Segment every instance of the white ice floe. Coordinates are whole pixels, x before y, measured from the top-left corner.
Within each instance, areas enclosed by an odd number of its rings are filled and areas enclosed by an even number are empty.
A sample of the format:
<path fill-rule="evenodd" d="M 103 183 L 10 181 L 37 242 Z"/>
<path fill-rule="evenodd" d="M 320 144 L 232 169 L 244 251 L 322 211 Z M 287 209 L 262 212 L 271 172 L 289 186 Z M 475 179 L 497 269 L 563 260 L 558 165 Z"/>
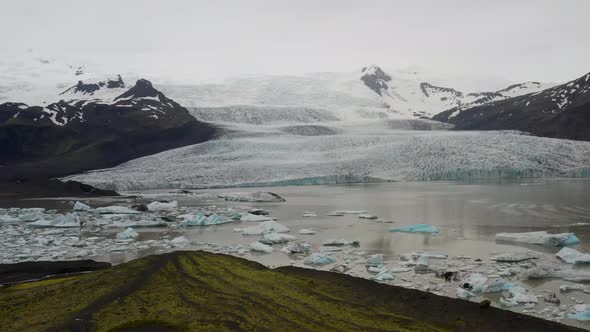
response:
<path fill-rule="evenodd" d="M 523 287 L 521 286 L 511 286 L 513 287 L 509 287 L 508 291 L 509 295 L 510 295 L 509 300 L 514 301 L 520 303 L 537 303 L 538 299 L 535 294 L 529 291 Z M 504 288 L 506 287 L 505 285 Z"/>
<path fill-rule="evenodd" d="M 334 239 L 331 239 L 323 241 L 322 245 L 325 246 L 359 246 L 360 242 L 361 241 L 355 240 L 354 240 Z"/>
<path fill-rule="evenodd" d="M 519 251 L 517 252 L 509 252 L 501 253 L 491 256 L 490 260 L 498 262 L 518 262 L 533 259 L 539 258 L 539 254 L 529 251 Z"/>
<path fill-rule="evenodd" d="M 366 261 L 366 266 L 377 267 L 382 266 L 384 262 L 384 255 L 382 254 L 375 254 L 370 256 L 369 256 Z"/>
<path fill-rule="evenodd" d="M 396 277 L 394 277 L 394 273 L 391 270 L 387 269 L 383 269 L 374 277 L 371 279 L 378 281 L 385 281 L 392 280 Z"/>
<path fill-rule="evenodd" d="M 303 263 L 307 265 L 311 265 L 320 266 L 329 264 L 337 262 L 335 261 L 337 260 L 333 257 L 323 253 L 312 253 Z"/>
<path fill-rule="evenodd" d="M 272 253 L 273 251 L 273 247 L 259 242 L 254 242 L 249 245 L 250 250 L 258 252 L 267 253 Z"/>
<path fill-rule="evenodd" d="M 304 235 L 311 235 L 315 234 L 315 231 L 313 229 L 309 228 L 310 229 L 302 229 L 297 233 Z"/>
<path fill-rule="evenodd" d="M 512 299 L 505 299 L 502 297 L 501 296 L 499 302 L 502 306 L 509 307 L 518 306 L 519 304 L 518 302 Z"/>
<path fill-rule="evenodd" d="M 265 215 L 259 215 L 247 213 L 243 215 L 242 215 L 240 219 L 241 221 L 248 222 L 261 222 L 273 220 L 274 219 L 270 217 Z"/>
<path fill-rule="evenodd" d="M 577 320 L 582 321 L 589 321 L 590 319 L 590 305 L 583 304 L 579 304 L 574 306 L 574 312 L 570 314 L 567 315 L 568 318 Z"/>
<path fill-rule="evenodd" d="M 317 217 L 317 214 L 314 212 L 309 211 L 305 211 L 302 216 L 305 218 Z"/>
<path fill-rule="evenodd" d="M 183 215 L 184 219 L 180 222 L 180 226 L 203 226 L 216 225 L 228 223 L 232 221 L 215 213 L 209 216 L 207 216 L 202 213 L 198 213 L 194 215 Z"/>
<path fill-rule="evenodd" d="M 292 235 L 279 233 L 268 233 L 263 236 L 263 239 L 267 240 L 273 243 L 274 244 L 283 243 L 291 241 L 296 240 L 296 237 Z"/>
<path fill-rule="evenodd" d="M 115 221 L 102 224 L 104 227 L 111 228 L 126 228 L 131 227 L 135 228 L 140 227 L 164 227 L 169 225 L 166 222 L 160 219 L 142 219 L 138 220 L 129 220 Z"/>
<path fill-rule="evenodd" d="M 534 244 L 550 246 L 562 246 L 576 244 L 580 242 L 574 233 L 569 233 L 551 234 L 545 231 L 537 231 L 535 232 L 513 233 L 500 233 L 496 234 L 496 240 L 499 241 L 513 242 L 517 243 Z"/>
<path fill-rule="evenodd" d="M 46 219 L 36 221 L 28 224 L 29 226 L 36 227 L 58 227 L 63 228 L 76 227 L 80 227 L 81 225 L 78 215 L 72 213 L 68 213 L 65 215 L 57 215 L 56 219 L 44 220 Z"/>
<path fill-rule="evenodd" d="M 108 206 L 106 207 L 101 207 L 94 209 L 94 211 L 100 214 L 141 214 L 142 212 L 126 207 L 120 206 Z"/>
<path fill-rule="evenodd" d="M 133 228 L 129 227 L 124 231 L 116 234 L 116 238 L 118 239 L 125 240 L 134 239 L 138 237 L 139 235 Z"/>
<path fill-rule="evenodd" d="M 341 216 L 347 214 L 363 214 L 368 212 L 364 210 L 339 210 L 337 211 L 333 211 L 328 213 L 327 215 L 330 216 Z"/>
<path fill-rule="evenodd" d="M 309 244 L 305 242 L 296 242 L 289 244 L 281 249 L 282 252 L 289 254 L 308 254 L 312 251 L 312 246 Z"/>
<path fill-rule="evenodd" d="M 378 216 L 367 214 L 359 214 L 358 217 L 360 219 L 364 219 L 373 220 L 378 219 Z"/>
<path fill-rule="evenodd" d="M 469 291 L 465 289 L 461 288 L 457 288 L 456 291 L 456 296 L 459 298 L 466 299 L 471 297 L 475 297 L 476 295 Z"/>
<path fill-rule="evenodd" d="M 186 244 L 190 242 L 190 240 L 184 236 L 180 236 L 171 240 L 170 243 L 176 245 L 182 245 Z"/>
<path fill-rule="evenodd" d="M 92 206 L 91 208 L 90 206 L 78 201 L 76 201 L 73 207 L 73 210 L 76 211 L 84 211 L 88 212 L 93 210 Z"/>
<path fill-rule="evenodd" d="M 590 263 L 590 254 L 584 253 L 582 253 L 576 250 L 567 247 L 563 247 L 556 255 L 557 257 L 567 263 L 572 264 L 583 264 Z"/>
<path fill-rule="evenodd" d="M 148 204 L 147 207 L 149 211 L 168 211 L 176 209 L 178 205 L 177 201 L 167 202 L 163 202 L 155 201 Z"/>
<path fill-rule="evenodd" d="M 341 212 L 337 211 L 332 211 L 334 212 L 329 212 L 325 215 L 330 216 L 344 216 L 345 214 Z"/>
<path fill-rule="evenodd" d="M 255 226 L 248 227 L 241 230 L 244 235 L 259 235 L 271 233 L 285 233 L 290 231 L 289 228 L 273 220 L 269 220 L 261 223 Z"/>
<path fill-rule="evenodd" d="M 431 225 L 423 224 L 413 224 L 415 225 L 410 225 L 396 228 L 392 228 L 388 231 L 393 232 L 418 233 L 430 233 L 432 234 L 439 233 L 440 229 L 436 227 Z"/>
<path fill-rule="evenodd" d="M 566 292 L 573 291 L 581 291 L 585 293 L 589 293 L 590 291 L 585 285 L 581 284 L 573 284 L 569 285 L 560 285 L 559 290 L 564 293 Z"/>
<path fill-rule="evenodd" d="M 270 192 L 256 191 L 258 192 L 242 192 L 228 193 L 220 194 L 219 197 L 224 199 L 227 201 L 252 202 L 283 202 L 286 200 L 278 195 L 274 193 Z"/>

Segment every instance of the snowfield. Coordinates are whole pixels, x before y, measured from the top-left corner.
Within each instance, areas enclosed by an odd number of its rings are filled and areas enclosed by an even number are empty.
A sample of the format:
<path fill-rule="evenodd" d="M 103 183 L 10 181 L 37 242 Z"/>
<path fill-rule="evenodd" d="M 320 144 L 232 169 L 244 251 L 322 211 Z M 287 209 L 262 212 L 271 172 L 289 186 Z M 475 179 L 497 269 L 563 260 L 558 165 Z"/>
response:
<path fill-rule="evenodd" d="M 93 171 L 83 174 L 71 176 L 66 179 L 80 181 L 105 189 L 123 190 L 258 186 L 421 180 L 446 180 L 507 177 L 570 176 L 588 176 L 590 172 L 590 142 L 584 142 L 536 137 L 514 132 L 458 132 L 443 130 L 411 130 L 391 129 L 393 120 L 369 120 L 363 123 L 343 124 L 328 132 L 310 125 L 310 132 L 318 135 L 301 135 L 303 124 L 297 126 L 299 133 L 273 126 L 239 126 L 228 127 L 232 134 L 216 140 L 172 150 L 130 161 L 111 169 Z M 408 126 L 407 122 L 401 120 L 397 127 Z"/>

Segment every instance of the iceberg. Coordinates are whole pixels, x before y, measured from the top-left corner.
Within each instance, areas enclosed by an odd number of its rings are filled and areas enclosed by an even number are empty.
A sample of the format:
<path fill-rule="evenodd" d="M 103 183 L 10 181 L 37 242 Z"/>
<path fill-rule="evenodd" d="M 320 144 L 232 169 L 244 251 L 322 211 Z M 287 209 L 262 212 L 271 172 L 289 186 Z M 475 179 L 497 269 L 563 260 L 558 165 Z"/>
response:
<path fill-rule="evenodd" d="M 244 235 L 261 235 L 271 233 L 285 233 L 290 231 L 289 228 L 273 220 L 269 220 L 261 223 L 255 226 L 244 228 L 241 230 Z"/>
<path fill-rule="evenodd" d="M 481 284 L 477 284 L 473 286 L 472 291 L 475 293 L 495 293 L 499 292 L 508 291 L 515 286 L 514 284 L 500 279 L 501 280 L 494 280 L 488 283 Z"/>
<path fill-rule="evenodd" d="M 415 225 L 410 225 L 402 227 L 396 228 L 392 228 L 388 231 L 392 232 L 396 232 L 417 233 L 430 233 L 432 234 L 439 233 L 440 229 L 436 227 L 431 225 L 423 224 L 413 224 Z"/>
<path fill-rule="evenodd" d="M 573 285 L 561 285 L 559 288 L 560 292 L 564 292 L 563 293 L 571 291 L 582 291 L 585 293 L 586 293 L 590 292 L 590 290 L 586 288 L 586 286 L 582 284 L 575 284 Z"/>
<path fill-rule="evenodd" d="M 358 217 L 360 219 L 364 219 L 373 220 L 378 219 L 378 216 L 367 214 L 359 214 Z"/>
<path fill-rule="evenodd" d="M 240 220 L 246 222 L 261 222 L 265 221 L 274 220 L 270 217 L 265 215 L 260 215 L 247 213 L 247 214 L 241 216 Z"/>
<path fill-rule="evenodd" d="M 180 236 L 171 240 L 170 243 L 176 245 L 180 245 L 185 244 L 189 242 L 191 242 L 184 236 Z"/>
<path fill-rule="evenodd" d="M 537 303 L 538 299 L 535 294 L 534 294 L 523 287 L 521 286 L 513 286 L 508 289 L 508 292 L 510 296 L 509 300 L 514 301 L 520 303 Z M 506 284 L 502 287 L 506 288 Z"/>
<path fill-rule="evenodd" d="M 310 228 L 311 229 L 302 229 L 297 233 L 304 235 L 311 235 L 315 234 L 315 231 L 314 230 Z"/>
<path fill-rule="evenodd" d="M 321 253 L 312 253 L 303 263 L 307 265 L 311 265 L 320 266 L 329 264 L 337 262 L 336 261 L 334 257 Z"/>
<path fill-rule="evenodd" d="M 217 214 L 213 214 L 209 216 L 205 216 L 203 213 L 199 213 L 193 216 L 188 215 L 184 215 L 185 219 L 180 222 L 180 226 L 203 226 L 216 225 L 228 223 L 232 221 L 224 217 Z"/>
<path fill-rule="evenodd" d="M 108 206 L 106 207 L 101 207 L 94 209 L 94 211 L 100 214 L 141 214 L 141 212 L 139 211 L 134 210 L 130 208 L 121 206 Z"/>
<path fill-rule="evenodd" d="M 88 212 L 93 210 L 92 206 L 91 208 L 90 206 L 78 201 L 76 201 L 73 207 L 73 210 L 76 211 L 83 211 Z"/>
<path fill-rule="evenodd" d="M 575 313 L 566 315 L 568 318 L 580 321 L 589 321 L 590 319 L 590 305 L 582 304 L 580 305 L 575 305 L 574 308 Z"/>
<path fill-rule="evenodd" d="M 50 218 L 51 216 L 44 213 L 40 211 L 33 211 L 33 212 L 22 215 L 18 217 L 18 220 L 25 222 L 32 222 L 37 220 L 46 219 Z"/>
<path fill-rule="evenodd" d="M 519 305 L 520 304 L 516 301 L 512 299 L 505 300 L 503 297 L 500 297 L 499 303 L 503 306 L 507 307 L 511 307 Z"/>
<path fill-rule="evenodd" d="M 490 260 L 498 262 L 517 262 L 539 258 L 539 255 L 533 252 L 527 251 L 520 251 L 518 252 L 511 252 L 501 253 L 490 257 Z"/>
<path fill-rule="evenodd" d="M 305 242 L 295 242 L 283 247 L 281 251 L 287 254 L 308 254 L 312 251 L 312 246 L 309 244 Z"/>
<path fill-rule="evenodd" d="M 475 297 L 476 295 L 469 291 L 465 289 L 461 288 L 457 288 L 456 291 L 456 296 L 459 298 L 466 299 L 471 297 Z"/>
<path fill-rule="evenodd" d="M 590 263 L 590 254 L 580 252 L 576 250 L 567 247 L 563 247 L 556 255 L 557 257 L 567 263 L 572 264 L 585 264 Z"/>
<path fill-rule="evenodd" d="M 317 214 L 314 212 L 309 211 L 305 211 L 302 216 L 305 218 L 316 217 L 317 217 Z"/>
<path fill-rule="evenodd" d="M 263 236 L 263 239 L 267 240 L 274 244 L 283 243 L 291 241 L 296 240 L 296 237 L 292 235 L 287 234 L 275 233 L 268 233 Z"/>
<path fill-rule="evenodd" d="M 272 253 L 273 251 L 273 247 L 259 242 L 254 242 L 249 245 L 250 250 L 252 251 L 266 253 Z"/>
<path fill-rule="evenodd" d="M 341 239 L 330 239 L 325 241 L 321 244 L 324 246 L 352 246 L 357 247 L 360 245 L 360 241 L 356 240 L 350 240 L 352 241 Z"/>
<path fill-rule="evenodd" d="M 138 237 L 139 235 L 133 228 L 129 227 L 124 231 L 116 234 L 116 238 L 119 239 L 123 240 L 134 239 Z"/>
<path fill-rule="evenodd" d="M 160 211 L 169 211 L 175 209 L 178 205 L 177 201 L 167 202 L 163 202 L 155 201 L 148 204 L 147 207 L 148 210 L 153 212 Z"/>
<path fill-rule="evenodd" d="M 75 227 L 80 227 L 81 223 L 79 218 L 76 214 L 70 213 L 65 214 L 67 215 L 58 215 L 57 218 L 50 220 L 38 220 L 34 222 L 28 224 L 29 226 L 36 227 L 58 227 L 62 228 Z"/>
<path fill-rule="evenodd" d="M 363 214 L 368 212 L 364 210 L 339 210 L 337 211 L 333 211 L 328 213 L 327 215 L 330 216 L 341 216 L 347 214 Z"/>
<path fill-rule="evenodd" d="M 434 252 L 422 252 L 418 251 L 420 252 L 414 252 L 407 254 L 402 254 L 401 253 L 400 258 L 402 261 L 406 261 L 415 260 L 421 257 L 424 257 L 438 259 L 444 259 L 448 258 L 448 255 L 444 253 Z"/>
<path fill-rule="evenodd" d="M 394 274 L 391 270 L 387 269 L 383 269 L 374 277 L 371 279 L 378 281 L 382 281 L 393 280 L 394 278 Z"/>
<path fill-rule="evenodd" d="M 551 234 L 545 231 L 537 231 L 535 232 L 513 233 L 500 233 L 496 234 L 496 241 L 502 241 L 519 243 L 532 244 L 551 246 L 563 246 L 576 244 L 581 241 L 576 237 L 574 233 L 569 233 Z"/>
<path fill-rule="evenodd" d="M 325 215 L 330 216 L 344 216 L 344 213 L 337 211 L 333 211 L 335 212 L 329 212 Z"/>
<path fill-rule="evenodd" d="M 250 202 L 285 202 L 286 200 L 280 196 L 271 192 L 267 192 L 260 191 L 256 192 L 241 192 L 221 194 L 220 193 L 219 197 L 227 201 Z"/>
<path fill-rule="evenodd" d="M 382 254 L 376 254 L 369 256 L 366 261 L 366 266 L 374 267 L 378 267 L 383 265 L 384 263 L 384 255 Z"/>
<path fill-rule="evenodd" d="M 0 223 L 16 223 L 22 221 L 20 218 L 15 217 L 8 215 L 0 215 Z"/>

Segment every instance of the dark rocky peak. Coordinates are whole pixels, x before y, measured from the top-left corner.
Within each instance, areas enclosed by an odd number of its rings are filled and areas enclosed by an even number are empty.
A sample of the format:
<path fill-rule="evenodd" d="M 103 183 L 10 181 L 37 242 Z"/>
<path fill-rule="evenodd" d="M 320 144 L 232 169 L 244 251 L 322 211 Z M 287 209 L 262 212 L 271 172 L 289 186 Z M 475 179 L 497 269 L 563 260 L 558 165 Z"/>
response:
<path fill-rule="evenodd" d="M 124 93 L 119 96 L 115 98 L 115 100 L 122 99 L 129 99 L 147 97 L 156 97 L 162 94 L 153 87 L 151 82 L 145 79 L 139 79 L 134 86 Z"/>
<path fill-rule="evenodd" d="M 462 97 L 463 93 L 454 89 L 450 88 L 436 86 L 426 82 L 423 82 L 419 84 L 422 91 L 425 95 L 427 97 L 434 93 L 439 93 L 441 92 L 446 94 L 450 94 L 457 97 Z"/>
<path fill-rule="evenodd" d="M 69 93 L 76 93 L 92 95 L 97 91 L 103 88 L 111 89 L 116 88 L 124 88 L 125 85 L 120 75 L 117 75 L 117 80 L 112 80 L 100 81 L 96 83 L 85 83 L 81 80 L 75 85 L 67 89 L 59 94 L 62 95 Z"/>
<path fill-rule="evenodd" d="M 363 67 L 361 71 L 362 75 L 360 79 L 364 82 L 364 84 L 379 95 L 382 96 L 382 91 L 389 89 L 387 82 L 392 80 L 391 76 L 386 73 L 378 66 L 373 65 L 369 67 Z"/>

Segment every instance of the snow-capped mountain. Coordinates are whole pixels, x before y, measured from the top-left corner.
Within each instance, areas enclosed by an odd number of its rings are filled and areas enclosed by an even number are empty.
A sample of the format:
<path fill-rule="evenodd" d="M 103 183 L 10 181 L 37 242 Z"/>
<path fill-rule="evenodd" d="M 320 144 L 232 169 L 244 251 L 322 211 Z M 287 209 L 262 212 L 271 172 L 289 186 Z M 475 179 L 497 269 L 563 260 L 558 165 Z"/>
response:
<path fill-rule="evenodd" d="M 527 82 L 511 85 L 506 88 L 495 91 L 484 91 L 462 92 L 455 88 L 428 81 L 427 75 L 417 76 L 418 72 L 410 76 L 408 72 L 398 71 L 391 75 L 386 73 L 379 66 L 372 66 L 361 69 L 361 79 L 365 84 L 369 88 L 382 98 L 383 102 L 388 105 L 391 112 L 409 117 L 428 118 L 440 112 L 453 108 L 463 109 L 528 93 L 537 92 L 552 85 L 536 82 Z"/>
<path fill-rule="evenodd" d="M 70 97 L 80 97 L 76 99 L 60 100 L 45 106 L 30 106 L 23 103 L 6 102 L 0 105 L 0 144 L 3 148 L 0 159 L 3 168 L 2 177 L 58 176 L 85 170 L 112 166 L 131 159 L 177 147 L 201 142 L 210 139 L 216 131 L 212 126 L 198 121 L 184 108 L 154 88 L 148 80 L 140 79 L 131 89 L 125 90 L 122 78 L 101 83 L 79 83 L 63 92 Z M 121 93 L 112 97 L 106 98 L 115 92 Z"/>
<path fill-rule="evenodd" d="M 560 85 L 534 93 L 497 101 L 480 106 L 464 109 L 452 109 L 434 116 L 434 120 L 452 123 L 457 129 L 470 130 L 495 130 L 504 129 L 519 130 L 542 136 L 583 140 L 590 140 L 590 72 L 582 77 Z M 520 87 L 513 87 L 514 90 Z"/>

